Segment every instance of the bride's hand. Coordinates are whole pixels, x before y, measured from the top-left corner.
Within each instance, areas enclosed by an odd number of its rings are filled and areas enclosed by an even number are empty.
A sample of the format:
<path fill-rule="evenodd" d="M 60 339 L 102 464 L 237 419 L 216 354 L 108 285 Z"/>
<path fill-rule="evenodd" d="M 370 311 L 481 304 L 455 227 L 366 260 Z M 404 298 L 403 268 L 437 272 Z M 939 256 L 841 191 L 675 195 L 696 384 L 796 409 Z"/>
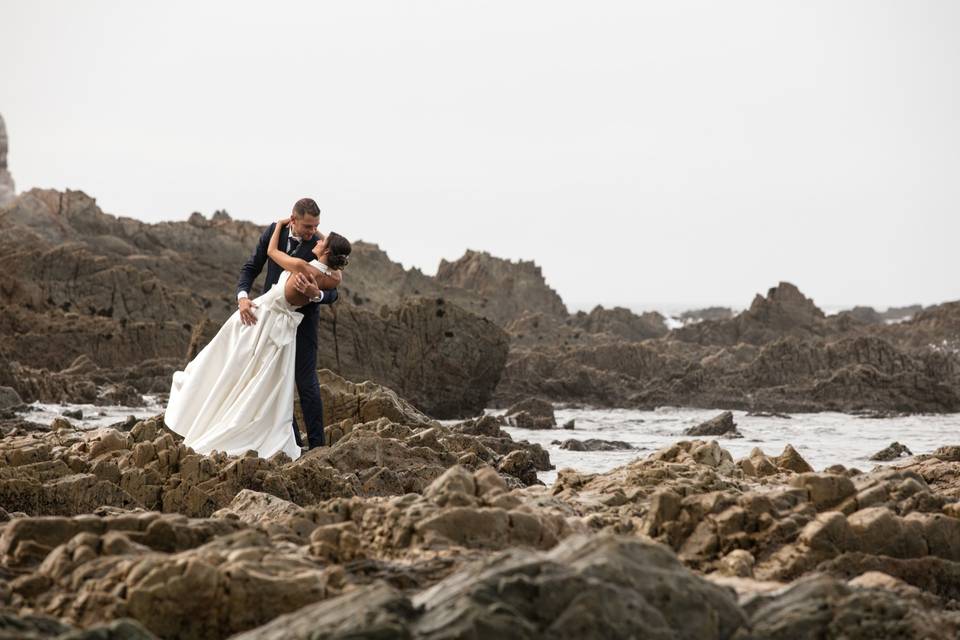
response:
<path fill-rule="evenodd" d="M 289 225 L 291 221 L 291 218 L 292 217 L 288 216 L 281 219 L 277 223 L 279 227 L 283 227 Z"/>

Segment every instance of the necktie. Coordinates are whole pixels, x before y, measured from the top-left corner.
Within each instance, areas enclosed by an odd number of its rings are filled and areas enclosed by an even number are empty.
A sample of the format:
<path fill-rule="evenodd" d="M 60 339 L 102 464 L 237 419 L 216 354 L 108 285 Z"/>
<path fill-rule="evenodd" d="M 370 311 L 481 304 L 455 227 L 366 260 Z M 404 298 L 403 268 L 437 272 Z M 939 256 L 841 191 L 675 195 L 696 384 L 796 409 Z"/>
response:
<path fill-rule="evenodd" d="M 287 251 L 288 255 L 293 255 L 296 251 L 300 245 L 300 241 L 292 237 L 288 239 L 289 250 Z"/>

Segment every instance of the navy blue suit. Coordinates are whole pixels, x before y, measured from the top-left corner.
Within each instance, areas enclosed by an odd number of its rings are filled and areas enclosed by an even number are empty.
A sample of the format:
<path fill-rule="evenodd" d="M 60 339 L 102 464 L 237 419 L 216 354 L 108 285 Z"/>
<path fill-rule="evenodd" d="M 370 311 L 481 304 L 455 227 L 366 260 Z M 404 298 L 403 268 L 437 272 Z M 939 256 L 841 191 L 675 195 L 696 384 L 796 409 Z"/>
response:
<path fill-rule="evenodd" d="M 304 316 L 298 328 L 296 338 L 295 379 L 306 425 L 309 445 L 312 448 L 324 445 L 323 409 L 316 369 L 317 331 L 319 304 L 330 304 L 336 301 L 338 294 L 337 289 L 323 290 L 323 297 L 321 303 L 311 303 L 297 309 Z M 263 233 L 254 252 L 242 267 L 236 293 L 243 291 L 249 293 L 254 281 L 267 265 L 264 293 L 276 284 L 284 269 L 268 258 L 267 251 L 276 223 L 272 223 Z M 289 254 L 308 261 L 313 260 L 312 250 L 317 240 L 307 240 Z M 287 226 L 280 231 L 279 248 L 285 251 L 289 234 Z M 298 445 L 303 445 L 295 417 L 293 427 Z"/>

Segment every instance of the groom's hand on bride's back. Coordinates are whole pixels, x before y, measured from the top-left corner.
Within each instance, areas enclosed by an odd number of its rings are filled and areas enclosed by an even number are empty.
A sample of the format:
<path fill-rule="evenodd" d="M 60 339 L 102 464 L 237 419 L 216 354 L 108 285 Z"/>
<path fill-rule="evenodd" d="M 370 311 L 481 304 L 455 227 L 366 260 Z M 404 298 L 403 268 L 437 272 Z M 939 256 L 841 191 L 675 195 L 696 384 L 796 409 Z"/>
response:
<path fill-rule="evenodd" d="M 238 304 L 240 315 L 241 323 L 246 326 L 251 326 L 257 323 L 257 319 L 252 310 L 257 308 L 257 305 L 248 298 L 242 298 L 238 300 Z"/>

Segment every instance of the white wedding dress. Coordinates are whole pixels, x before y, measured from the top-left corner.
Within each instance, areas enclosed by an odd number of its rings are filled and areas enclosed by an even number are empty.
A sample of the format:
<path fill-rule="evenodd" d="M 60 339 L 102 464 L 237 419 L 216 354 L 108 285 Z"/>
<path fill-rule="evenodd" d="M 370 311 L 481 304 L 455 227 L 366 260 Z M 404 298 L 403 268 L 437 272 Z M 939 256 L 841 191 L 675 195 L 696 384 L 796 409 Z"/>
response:
<path fill-rule="evenodd" d="M 284 297 L 284 285 L 291 272 L 284 272 L 269 291 L 255 299 L 257 322 L 251 326 L 243 326 L 238 310 L 226 322 L 217 334 L 183 370 L 174 373 L 165 418 L 168 427 L 184 437 L 184 443 L 199 453 L 209 453 L 215 449 L 234 456 L 255 449 L 260 457 L 267 458 L 282 450 L 294 460 L 301 455 L 292 428 L 295 376 L 296 331 L 303 317 Z M 325 272 L 327 267 L 314 260 L 311 264 Z"/>

